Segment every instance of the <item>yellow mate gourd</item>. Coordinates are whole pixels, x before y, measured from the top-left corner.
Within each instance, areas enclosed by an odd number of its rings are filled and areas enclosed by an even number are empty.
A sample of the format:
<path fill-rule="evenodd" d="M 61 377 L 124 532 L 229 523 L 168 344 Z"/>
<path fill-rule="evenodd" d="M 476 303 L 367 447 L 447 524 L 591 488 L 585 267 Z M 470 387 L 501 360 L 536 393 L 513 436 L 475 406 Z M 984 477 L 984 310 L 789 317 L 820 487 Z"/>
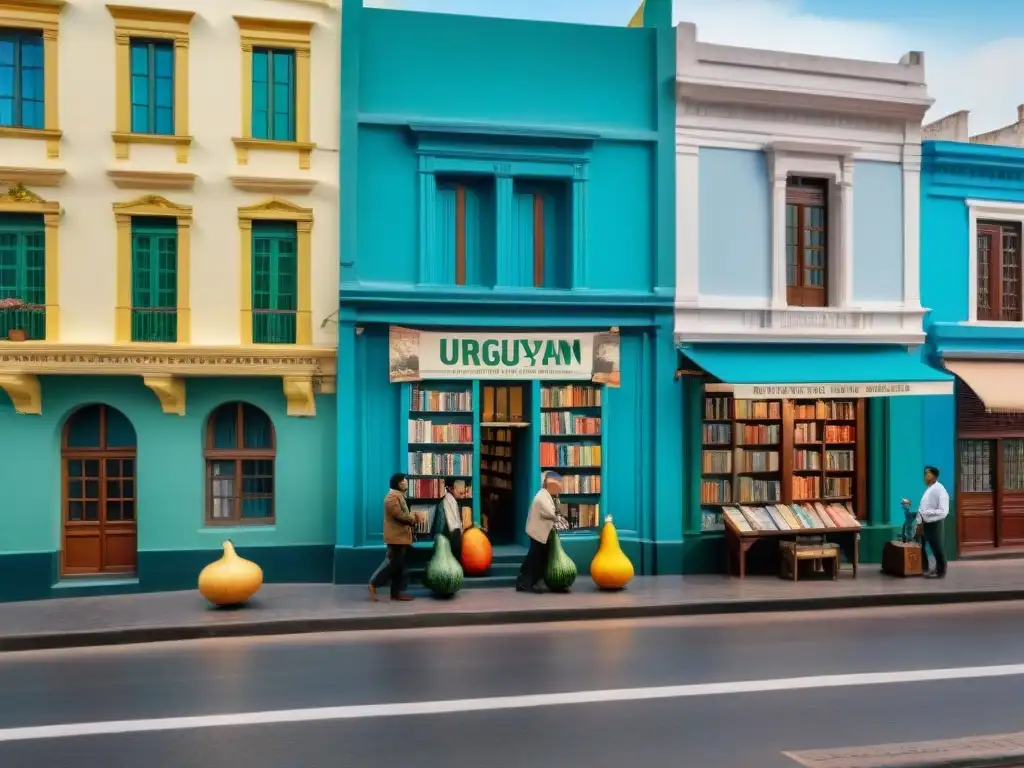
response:
<path fill-rule="evenodd" d="M 223 542 L 223 554 L 221 558 L 205 567 L 199 575 L 198 588 L 203 597 L 217 606 L 230 606 L 245 603 L 262 587 L 263 577 L 262 569 L 255 563 L 238 556 L 230 539 Z"/>
<path fill-rule="evenodd" d="M 598 588 L 606 590 L 616 590 L 624 588 L 634 576 L 634 567 L 619 545 L 617 534 L 612 522 L 612 517 L 608 515 L 600 534 L 600 546 L 591 564 L 591 576 Z"/>

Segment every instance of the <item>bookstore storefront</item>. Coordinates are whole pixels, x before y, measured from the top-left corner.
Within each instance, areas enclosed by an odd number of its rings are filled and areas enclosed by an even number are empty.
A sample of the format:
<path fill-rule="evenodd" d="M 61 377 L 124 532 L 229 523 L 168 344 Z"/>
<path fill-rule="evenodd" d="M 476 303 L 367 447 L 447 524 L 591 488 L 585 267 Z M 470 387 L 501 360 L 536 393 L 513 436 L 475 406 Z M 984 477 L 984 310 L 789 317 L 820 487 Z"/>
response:
<path fill-rule="evenodd" d="M 919 350 L 879 346 L 801 345 L 693 345 L 682 347 L 686 410 L 691 422 L 702 425 L 687 436 L 689 516 L 686 521 L 688 572 L 721 571 L 726 567 L 722 533 L 729 525 L 723 518 L 739 507 L 755 531 L 845 527 L 859 530 L 860 560 L 877 563 L 883 546 L 902 522 L 901 497 L 918 498 L 923 489 L 924 443 L 924 402 L 928 396 L 950 395 L 953 377 L 924 363 Z"/>
<path fill-rule="evenodd" d="M 360 420 L 356 437 L 339 422 L 339 498 L 348 499 L 348 510 L 339 506 L 339 551 L 336 558 L 336 580 L 345 584 L 364 580 L 381 550 L 381 502 L 393 472 L 408 473 L 410 508 L 425 513 L 417 538 L 429 547 L 434 506 L 443 495 L 446 479 L 454 480 L 455 495 L 461 500 L 463 520 L 484 528 L 495 547 L 524 547 L 526 516 L 544 471 L 556 471 L 563 477 L 562 512 L 571 526 L 562 536 L 566 550 L 583 566 L 597 549 L 598 530 L 606 515 L 613 514 L 624 548 L 642 573 L 644 561 L 652 565 L 650 510 L 654 508 L 653 395 L 655 333 L 641 328 L 569 330 L 458 328 L 423 325 L 414 327 L 368 324 L 360 328 L 354 340 L 354 388 L 349 403 Z M 339 402 L 347 400 L 339 381 Z M 348 439 L 360 450 L 345 450 Z M 663 374 L 671 382 L 671 368 Z"/>

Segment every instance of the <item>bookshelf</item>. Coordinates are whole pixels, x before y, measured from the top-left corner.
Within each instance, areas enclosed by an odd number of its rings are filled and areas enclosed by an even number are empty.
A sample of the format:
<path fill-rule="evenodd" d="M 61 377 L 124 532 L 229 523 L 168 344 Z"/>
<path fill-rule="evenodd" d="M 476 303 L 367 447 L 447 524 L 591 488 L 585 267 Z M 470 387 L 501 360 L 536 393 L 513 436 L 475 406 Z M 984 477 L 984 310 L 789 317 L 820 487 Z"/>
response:
<path fill-rule="evenodd" d="M 601 386 L 588 384 L 542 384 L 540 394 L 540 467 L 542 471 L 555 470 L 563 477 L 562 513 L 569 522 L 570 529 L 595 529 L 601 525 L 600 506 L 602 491 L 603 419 Z"/>
<path fill-rule="evenodd" d="M 474 491 L 475 457 L 473 386 L 423 382 L 409 387 L 408 422 L 406 436 L 407 458 L 405 470 L 409 481 L 408 499 L 410 510 L 421 514 L 423 518 L 416 531 L 417 539 L 431 536 L 432 517 L 437 503 L 444 494 L 444 480 L 451 476 L 462 483 L 460 504 L 472 503 Z"/>
<path fill-rule="evenodd" d="M 482 385 L 482 401 L 481 424 L 488 427 L 507 426 L 527 426 L 528 422 L 524 419 L 524 385 Z"/>
<path fill-rule="evenodd" d="M 514 515 L 506 514 L 511 508 L 514 486 L 514 470 L 515 466 L 514 443 L 514 436 L 512 428 L 483 427 L 481 431 L 480 464 L 481 528 L 486 532 L 491 532 L 491 526 L 501 527 L 500 521 L 509 521 L 514 528 Z M 512 531 L 500 531 L 503 535 L 512 536 Z"/>
<path fill-rule="evenodd" d="M 707 392 L 704 397 L 701 455 L 701 506 L 782 504 L 816 502 L 849 504 L 860 519 L 866 517 L 866 477 L 865 400 L 737 400 L 727 393 Z"/>

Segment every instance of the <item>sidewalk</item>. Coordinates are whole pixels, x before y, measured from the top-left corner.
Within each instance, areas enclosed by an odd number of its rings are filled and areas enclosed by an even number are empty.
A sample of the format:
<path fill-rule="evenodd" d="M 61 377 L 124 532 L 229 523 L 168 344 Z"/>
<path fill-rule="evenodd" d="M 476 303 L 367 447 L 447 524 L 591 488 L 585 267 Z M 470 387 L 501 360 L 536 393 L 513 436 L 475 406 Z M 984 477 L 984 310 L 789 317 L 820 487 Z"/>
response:
<path fill-rule="evenodd" d="M 572 594 L 522 594 L 510 589 L 465 589 L 451 601 L 439 601 L 424 595 L 412 603 L 370 602 L 364 587 L 313 584 L 265 586 L 248 607 L 237 610 L 214 610 L 194 591 L 103 597 L 76 598 L 0 604 L 0 651 L 77 647 L 204 638 L 341 631 L 693 615 L 1014 600 L 1024 598 L 1024 561 L 1018 560 L 952 563 L 946 580 L 900 579 L 882 576 L 876 566 L 864 565 L 856 581 L 846 570 L 839 581 L 790 582 L 771 577 L 679 576 L 639 577 L 622 593 L 597 593 L 587 573 L 582 573 Z"/>

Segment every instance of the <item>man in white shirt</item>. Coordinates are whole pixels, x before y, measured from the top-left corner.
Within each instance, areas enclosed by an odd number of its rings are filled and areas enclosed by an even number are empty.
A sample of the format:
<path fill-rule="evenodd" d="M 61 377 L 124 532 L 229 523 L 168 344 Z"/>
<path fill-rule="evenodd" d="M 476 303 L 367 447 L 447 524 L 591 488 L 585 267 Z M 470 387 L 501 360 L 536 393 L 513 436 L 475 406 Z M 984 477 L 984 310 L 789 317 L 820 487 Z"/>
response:
<path fill-rule="evenodd" d="M 516 584 L 516 590 L 521 592 L 525 591 L 540 592 L 539 583 L 544 575 L 548 558 L 548 542 L 551 531 L 558 519 L 558 509 L 556 499 L 561 491 L 561 477 L 555 471 L 544 472 L 542 489 L 535 495 L 531 505 L 526 526 L 526 532 L 530 540 L 529 549 L 521 567 Z"/>
<path fill-rule="evenodd" d="M 926 466 L 924 474 L 926 488 L 919 504 L 918 515 L 921 520 L 925 542 L 935 558 L 935 571 L 929 571 L 927 551 L 922 546 L 922 553 L 927 578 L 944 578 L 947 570 L 947 561 L 944 553 L 943 540 L 943 523 L 949 512 L 949 494 L 939 480 L 939 470 L 933 466 Z"/>
<path fill-rule="evenodd" d="M 449 540 L 454 557 L 461 562 L 462 524 L 462 519 L 459 504 L 455 494 L 458 481 L 454 478 L 446 478 L 445 483 L 445 493 L 440 502 L 443 515 L 444 531 Z"/>

